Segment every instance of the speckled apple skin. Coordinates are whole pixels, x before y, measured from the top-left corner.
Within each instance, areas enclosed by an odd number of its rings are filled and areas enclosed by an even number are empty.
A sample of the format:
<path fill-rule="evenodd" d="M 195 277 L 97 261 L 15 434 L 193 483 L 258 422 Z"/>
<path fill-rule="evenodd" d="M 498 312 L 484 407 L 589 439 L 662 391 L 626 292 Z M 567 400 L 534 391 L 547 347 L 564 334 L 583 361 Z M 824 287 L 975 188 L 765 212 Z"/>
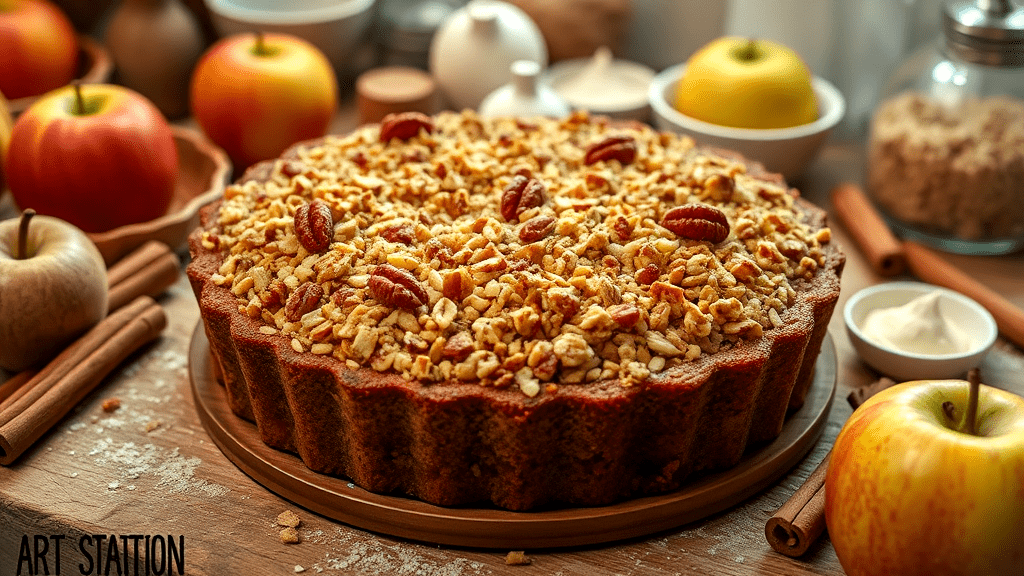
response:
<path fill-rule="evenodd" d="M 849 576 L 923 576 L 1024 575 L 1024 547 L 1020 546 L 1024 525 L 1024 399 L 1004 390 L 981 386 L 978 410 L 978 428 L 983 436 L 973 436 L 948 428 L 941 404 L 952 401 L 957 415 L 966 412 L 969 383 L 958 380 L 921 381 L 905 382 L 876 394 L 853 413 L 835 441 L 825 483 L 825 512 L 829 536 L 842 567 Z"/>
<path fill-rule="evenodd" d="M 0 222 L 0 368 L 10 372 L 16 372 L 43 363 L 55 355 L 76 337 L 100 321 L 107 313 L 108 284 L 104 262 L 97 248 L 82 231 L 59 219 L 38 215 L 30 220 L 27 247 L 28 258 L 16 259 L 19 219 L 15 218 Z"/>

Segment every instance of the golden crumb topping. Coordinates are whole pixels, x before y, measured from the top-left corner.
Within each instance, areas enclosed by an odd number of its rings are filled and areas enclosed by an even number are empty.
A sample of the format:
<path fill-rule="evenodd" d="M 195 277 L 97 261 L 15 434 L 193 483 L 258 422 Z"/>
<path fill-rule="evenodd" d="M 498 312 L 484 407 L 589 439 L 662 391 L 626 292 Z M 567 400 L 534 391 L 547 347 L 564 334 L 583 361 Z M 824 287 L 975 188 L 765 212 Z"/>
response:
<path fill-rule="evenodd" d="M 626 386 L 782 325 L 783 312 L 794 303 L 796 284 L 825 264 L 821 245 L 829 241 L 829 229 L 809 229 L 788 188 L 747 173 L 744 163 L 703 153 L 689 139 L 639 126 L 618 126 L 580 113 L 563 120 L 484 119 L 466 111 L 431 117 L 406 114 L 297 150 L 297 157 L 276 161 L 268 180 L 234 184 L 227 189 L 216 228 L 203 236 L 206 248 L 224 250 L 225 260 L 214 280 L 237 295 L 241 312 L 266 323 L 260 331 L 287 336 L 296 351 L 332 356 L 354 368 L 366 366 L 422 382 L 460 380 L 498 387 L 516 386 L 530 397 L 564 384 L 616 379 Z"/>

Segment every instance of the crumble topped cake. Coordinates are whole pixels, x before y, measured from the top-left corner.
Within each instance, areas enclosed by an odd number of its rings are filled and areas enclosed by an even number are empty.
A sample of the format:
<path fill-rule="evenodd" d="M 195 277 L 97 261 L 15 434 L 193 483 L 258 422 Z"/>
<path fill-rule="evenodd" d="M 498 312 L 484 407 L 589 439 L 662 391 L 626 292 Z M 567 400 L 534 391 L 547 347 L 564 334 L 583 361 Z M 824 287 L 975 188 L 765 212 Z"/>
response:
<path fill-rule="evenodd" d="M 672 489 L 694 471 L 734 465 L 748 445 L 778 436 L 787 410 L 801 405 L 838 291 L 843 257 L 832 244 L 823 214 L 777 180 L 741 159 L 697 149 L 689 138 L 577 114 L 563 120 L 484 119 L 466 111 L 429 117 L 408 112 L 353 132 L 296 146 L 280 159 L 255 166 L 203 215 L 203 227 L 190 237 L 190 276 L 233 411 L 256 422 L 267 444 L 298 453 L 313 470 L 346 475 L 368 490 L 404 492 L 441 505 L 489 501 L 512 510 L 548 504 L 604 504 L 627 496 Z"/>

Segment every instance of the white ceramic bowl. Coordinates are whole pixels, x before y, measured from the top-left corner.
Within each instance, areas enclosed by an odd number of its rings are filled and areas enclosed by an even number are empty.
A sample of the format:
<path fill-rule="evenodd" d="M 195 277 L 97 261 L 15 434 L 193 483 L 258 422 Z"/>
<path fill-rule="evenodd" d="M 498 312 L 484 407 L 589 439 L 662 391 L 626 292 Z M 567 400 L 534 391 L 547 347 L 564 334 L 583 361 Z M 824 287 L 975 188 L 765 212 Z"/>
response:
<path fill-rule="evenodd" d="M 998 332 L 996 322 L 988 311 L 977 302 L 957 292 L 931 285 L 917 282 L 889 282 L 863 289 L 853 295 L 844 306 L 844 320 L 850 340 L 863 361 L 877 370 L 899 381 L 930 379 L 962 378 L 970 368 L 977 367 L 995 342 Z M 920 354 L 907 352 L 882 345 L 868 338 L 860 328 L 870 310 L 900 306 L 931 291 L 940 291 L 939 307 L 954 323 L 965 328 L 970 340 L 969 349 L 963 353 L 951 354 Z"/>
<path fill-rule="evenodd" d="M 750 160 L 762 162 L 769 171 L 781 173 L 789 183 L 797 180 L 816 156 L 833 128 L 839 123 L 845 112 L 845 100 L 840 91 L 827 81 L 819 77 L 812 78 L 812 87 L 816 95 L 819 109 L 819 119 L 811 123 L 790 128 L 770 129 L 754 129 L 727 127 L 704 122 L 685 115 L 675 109 L 672 104 L 678 82 L 686 68 L 685 63 L 668 68 L 657 75 L 650 86 L 649 97 L 655 128 L 690 135 L 699 145 L 728 149 L 740 153 Z"/>
<path fill-rule="evenodd" d="M 340 76 L 350 71 L 349 60 L 366 37 L 374 15 L 374 0 L 205 0 L 215 28 L 221 36 L 245 32 L 274 32 L 290 34 L 305 39 L 322 50 Z"/>
<path fill-rule="evenodd" d="M 607 98 L 602 98 L 602 104 L 580 102 L 575 100 L 568 94 L 560 90 L 560 86 L 570 78 L 579 74 L 591 63 L 592 58 L 580 58 L 560 61 L 550 66 L 545 75 L 545 80 L 549 86 L 565 98 L 574 109 L 586 109 L 594 114 L 607 116 L 616 120 L 648 122 L 650 118 L 650 109 L 648 92 L 650 83 L 655 75 L 654 70 L 642 64 L 618 59 L 612 61 L 611 65 L 615 67 L 619 73 L 633 79 L 637 86 L 648 87 L 635 97 L 611 93 L 607 94 Z"/>

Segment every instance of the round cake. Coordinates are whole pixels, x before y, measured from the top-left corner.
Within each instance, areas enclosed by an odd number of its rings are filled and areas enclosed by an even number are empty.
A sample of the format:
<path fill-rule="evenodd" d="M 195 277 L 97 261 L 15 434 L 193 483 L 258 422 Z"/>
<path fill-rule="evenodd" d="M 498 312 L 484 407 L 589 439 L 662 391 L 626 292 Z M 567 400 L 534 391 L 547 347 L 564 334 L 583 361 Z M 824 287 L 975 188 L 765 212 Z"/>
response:
<path fill-rule="evenodd" d="M 189 272 L 218 374 L 233 412 L 254 422 L 267 445 L 297 453 L 313 471 L 342 476 L 373 492 L 405 494 L 439 505 L 490 504 L 512 510 L 607 504 L 621 499 L 675 489 L 696 473 L 735 466 L 747 448 L 776 438 L 787 415 L 802 404 L 838 293 L 844 257 L 831 241 L 824 213 L 772 175 L 739 156 L 699 148 L 688 138 L 578 113 L 566 119 L 486 119 L 467 111 L 429 116 L 404 112 L 346 134 L 295 145 L 279 159 L 257 164 L 227 189 L 222 200 L 202 211 L 202 226 L 191 234 Z"/>

